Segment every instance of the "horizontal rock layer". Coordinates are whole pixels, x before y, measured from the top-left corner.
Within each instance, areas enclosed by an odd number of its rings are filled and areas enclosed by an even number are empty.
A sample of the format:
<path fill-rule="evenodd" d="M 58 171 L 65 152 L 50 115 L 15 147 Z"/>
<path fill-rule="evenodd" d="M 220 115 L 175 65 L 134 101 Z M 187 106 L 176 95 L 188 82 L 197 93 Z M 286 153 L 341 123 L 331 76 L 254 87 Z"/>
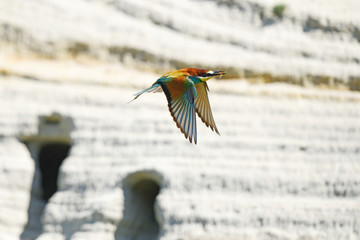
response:
<path fill-rule="evenodd" d="M 360 90 L 360 18 L 358 14 L 359 2 L 355 0 L 338 1 L 283 1 L 283 5 L 275 1 L 229 1 L 225 0 L 172 2 L 161 0 L 149 2 L 143 0 L 129 1 L 87 1 L 83 0 L 69 1 L 47 1 L 35 0 L 27 1 L 0 1 L 0 31 L 1 51 L 5 54 L 26 57 L 33 56 L 49 58 L 88 58 L 108 62 L 117 62 L 145 70 L 160 72 L 187 66 L 194 66 L 227 70 L 229 78 L 246 78 L 251 81 L 272 82 L 287 82 L 304 86 L 312 85 Z"/>

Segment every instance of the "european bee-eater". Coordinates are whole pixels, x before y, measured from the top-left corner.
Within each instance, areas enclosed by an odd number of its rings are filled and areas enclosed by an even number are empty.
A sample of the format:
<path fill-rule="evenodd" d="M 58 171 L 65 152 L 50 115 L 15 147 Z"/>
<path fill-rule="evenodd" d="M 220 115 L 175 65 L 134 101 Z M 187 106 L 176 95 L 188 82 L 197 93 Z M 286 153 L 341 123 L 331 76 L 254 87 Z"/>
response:
<path fill-rule="evenodd" d="M 192 140 L 197 144 L 197 129 L 196 124 L 195 111 L 204 123 L 214 131 L 220 135 L 213 118 L 207 92 L 209 90 L 206 81 L 215 76 L 221 76 L 225 74 L 225 71 L 213 71 L 204 69 L 186 68 L 167 73 L 162 76 L 150 87 L 136 94 L 134 100 L 144 93 L 147 92 L 164 92 L 167 98 L 169 110 L 177 126 L 185 136 L 192 144 Z"/>

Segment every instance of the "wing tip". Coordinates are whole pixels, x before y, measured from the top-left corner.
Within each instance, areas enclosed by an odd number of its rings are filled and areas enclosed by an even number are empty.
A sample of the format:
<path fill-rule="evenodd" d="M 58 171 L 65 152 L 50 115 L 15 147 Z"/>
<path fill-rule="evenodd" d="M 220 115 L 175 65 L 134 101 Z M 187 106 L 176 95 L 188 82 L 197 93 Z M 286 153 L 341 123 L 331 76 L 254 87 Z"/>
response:
<path fill-rule="evenodd" d="M 188 139 L 191 144 L 192 142 L 191 136 L 187 135 L 187 133 L 185 131 L 177 121 L 177 120 L 172 110 L 171 109 L 170 105 L 169 107 L 169 111 L 173 119 L 173 120 L 176 124 L 176 125 L 184 135 L 185 139 Z M 196 145 L 196 142 L 195 143 Z"/>
<path fill-rule="evenodd" d="M 184 135 L 185 139 L 188 139 L 191 144 L 193 140 L 192 138 L 193 137 L 189 135 L 188 136 L 186 132 L 177 121 L 177 120 L 174 113 L 173 112 L 170 106 L 168 106 L 169 110 L 170 113 L 173 119 L 173 120 L 176 124 L 176 125 Z M 197 137 L 196 135 L 197 133 L 192 134 L 194 135 L 194 144 L 197 145 Z M 195 123 L 196 125 L 196 122 Z M 195 127 L 196 129 L 196 126 Z"/>
<path fill-rule="evenodd" d="M 208 127 L 213 131 L 217 133 L 219 135 L 221 135 L 218 130 L 215 124 L 214 126 L 213 126 L 209 124 L 201 117 L 200 118 L 202 121 L 206 126 L 207 127 Z"/>

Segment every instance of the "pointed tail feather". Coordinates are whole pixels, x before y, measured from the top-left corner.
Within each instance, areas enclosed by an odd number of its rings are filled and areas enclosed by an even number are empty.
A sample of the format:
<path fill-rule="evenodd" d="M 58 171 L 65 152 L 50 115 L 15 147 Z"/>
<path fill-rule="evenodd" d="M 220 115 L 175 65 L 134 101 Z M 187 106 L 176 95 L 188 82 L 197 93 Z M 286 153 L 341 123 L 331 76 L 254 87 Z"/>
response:
<path fill-rule="evenodd" d="M 162 91 L 161 87 L 158 83 L 154 83 L 152 86 L 146 89 L 135 94 L 133 95 L 135 96 L 133 100 L 129 101 L 128 104 L 135 100 L 136 99 L 141 95 L 146 92 L 154 92 L 152 93 L 160 92 Z"/>

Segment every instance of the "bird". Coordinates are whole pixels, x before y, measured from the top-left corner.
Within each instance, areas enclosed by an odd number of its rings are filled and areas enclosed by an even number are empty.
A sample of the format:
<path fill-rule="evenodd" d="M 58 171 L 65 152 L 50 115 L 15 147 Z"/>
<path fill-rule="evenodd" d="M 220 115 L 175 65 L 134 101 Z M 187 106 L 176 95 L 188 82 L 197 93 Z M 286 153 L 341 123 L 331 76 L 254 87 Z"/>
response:
<path fill-rule="evenodd" d="M 135 94 L 133 101 L 144 93 L 149 92 L 157 93 L 158 92 L 164 92 L 166 96 L 170 113 L 177 126 L 189 141 L 191 144 L 193 140 L 196 145 L 197 143 L 197 131 L 195 111 L 208 128 L 209 126 L 213 132 L 214 131 L 220 135 L 214 120 L 211 109 L 208 94 L 209 89 L 206 81 L 215 76 L 221 76 L 227 73 L 224 71 L 214 71 L 205 69 L 191 68 L 184 68 L 166 73 L 159 78 L 148 88 Z"/>

